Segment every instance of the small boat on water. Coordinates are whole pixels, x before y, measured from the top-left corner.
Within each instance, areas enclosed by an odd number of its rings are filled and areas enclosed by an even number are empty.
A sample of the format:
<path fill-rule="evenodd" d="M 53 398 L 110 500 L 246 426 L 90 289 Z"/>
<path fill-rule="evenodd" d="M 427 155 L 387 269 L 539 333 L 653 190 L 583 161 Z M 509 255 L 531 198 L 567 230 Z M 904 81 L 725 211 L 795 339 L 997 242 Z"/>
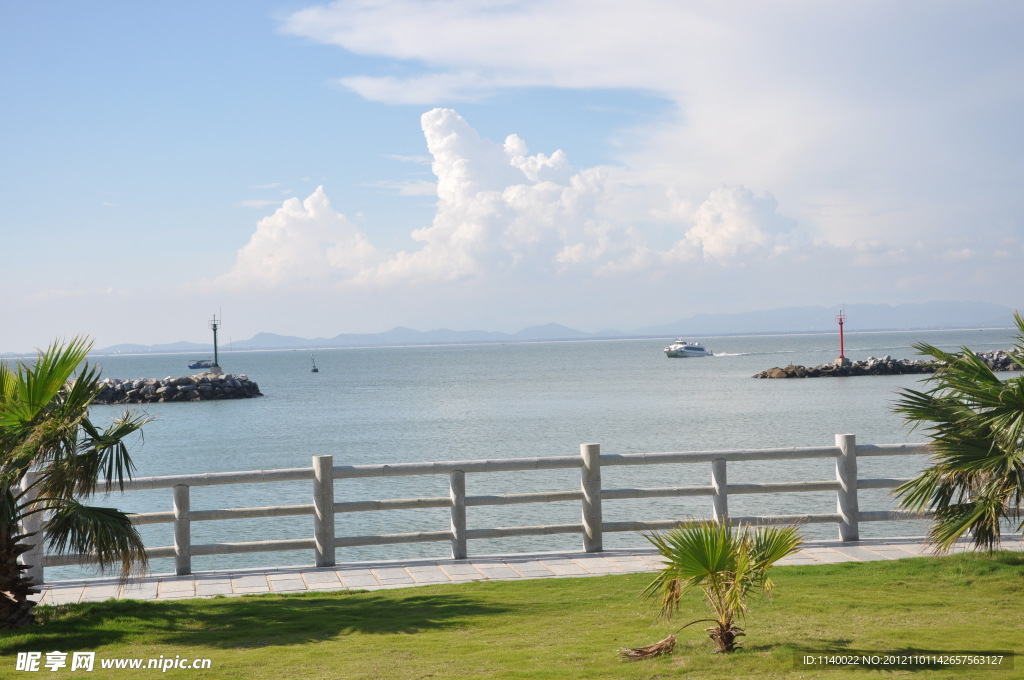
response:
<path fill-rule="evenodd" d="M 664 349 L 667 357 L 672 358 L 701 357 L 713 356 L 713 352 L 705 347 L 700 343 L 690 342 L 681 338 L 674 341 L 674 343 Z"/>
<path fill-rule="evenodd" d="M 312 367 L 311 372 L 314 373 L 318 373 L 319 371 L 315 364 L 315 359 L 313 355 L 311 354 Z"/>
<path fill-rule="evenodd" d="M 214 365 L 211 359 L 202 359 L 200 360 L 195 360 L 188 364 L 189 369 L 195 369 L 212 368 Z"/>

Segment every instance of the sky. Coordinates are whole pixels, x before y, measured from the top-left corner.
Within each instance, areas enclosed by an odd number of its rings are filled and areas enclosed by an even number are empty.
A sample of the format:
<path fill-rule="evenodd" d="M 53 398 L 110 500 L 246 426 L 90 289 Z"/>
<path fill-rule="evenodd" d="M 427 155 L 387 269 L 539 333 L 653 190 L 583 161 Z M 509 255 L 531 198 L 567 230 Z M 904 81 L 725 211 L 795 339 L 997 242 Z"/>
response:
<path fill-rule="evenodd" d="M 261 331 L 309 337 L 388 330 L 395 326 L 513 331 L 551 321 L 588 331 L 662 324 L 702 312 L 738 312 L 787 306 L 977 300 L 1024 308 L 1024 40 L 1024 5 L 1017 2 L 684 2 L 359 0 L 316 5 L 302 2 L 38 3 L 0 2 L 0 351 L 27 351 L 58 338 L 88 333 L 99 344 L 207 341 L 212 313 L 224 315 L 223 335 L 241 340 Z"/>

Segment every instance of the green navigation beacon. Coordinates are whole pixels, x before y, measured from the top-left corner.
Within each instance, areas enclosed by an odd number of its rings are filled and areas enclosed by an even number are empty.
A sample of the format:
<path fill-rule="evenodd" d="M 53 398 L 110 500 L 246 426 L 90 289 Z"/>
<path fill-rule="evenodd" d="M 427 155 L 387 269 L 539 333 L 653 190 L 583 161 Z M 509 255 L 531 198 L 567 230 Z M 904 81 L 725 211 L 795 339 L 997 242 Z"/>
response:
<path fill-rule="evenodd" d="M 214 360 L 213 365 L 208 372 L 215 374 L 223 373 L 219 365 L 217 337 L 217 332 L 223 320 L 218 320 L 217 315 L 214 314 L 213 319 L 209 322 L 209 326 L 213 331 Z"/>

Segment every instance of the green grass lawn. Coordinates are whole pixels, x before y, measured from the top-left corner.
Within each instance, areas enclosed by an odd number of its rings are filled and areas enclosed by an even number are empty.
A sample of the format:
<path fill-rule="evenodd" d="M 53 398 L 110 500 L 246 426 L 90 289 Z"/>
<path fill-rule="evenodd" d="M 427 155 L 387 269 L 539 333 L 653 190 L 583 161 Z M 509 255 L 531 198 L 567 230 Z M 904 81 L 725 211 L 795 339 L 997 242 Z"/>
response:
<path fill-rule="evenodd" d="M 40 670 L 44 677 L 120 678 L 165 676 L 215 678 L 397 678 L 822 678 L 901 677 L 970 679 L 1024 677 L 1024 658 L 1012 672 L 959 667 L 945 670 L 793 669 L 794 650 L 876 652 L 917 650 L 931 653 L 992 650 L 1024 651 L 1024 554 L 1004 552 L 989 556 L 970 555 L 823 566 L 779 567 L 772 571 L 777 585 L 774 601 L 753 601 L 745 627 L 744 649 L 732 655 L 718 655 L 698 625 L 683 631 L 673 655 L 635 663 L 617 660 L 616 649 L 656 642 L 670 630 L 637 595 L 652 578 L 645 574 L 506 582 L 481 582 L 368 592 L 239 597 L 169 602 L 114 601 L 37 609 L 42 625 L 0 635 L 0 677 L 39 677 L 14 671 L 17 651 L 96 651 L 98 657 L 209 657 L 213 665 L 211 670 L 101 670 L 88 673 Z M 694 596 L 675 626 L 708 615 L 701 600 Z"/>

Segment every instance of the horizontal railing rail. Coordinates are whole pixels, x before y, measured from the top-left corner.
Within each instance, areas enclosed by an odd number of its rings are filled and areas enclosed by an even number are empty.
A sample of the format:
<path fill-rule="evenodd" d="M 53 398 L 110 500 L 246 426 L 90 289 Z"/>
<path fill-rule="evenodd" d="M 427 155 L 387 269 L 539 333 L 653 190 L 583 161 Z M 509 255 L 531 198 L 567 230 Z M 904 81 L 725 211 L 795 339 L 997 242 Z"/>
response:
<path fill-rule="evenodd" d="M 580 533 L 587 552 L 601 552 L 603 533 L 662 531 L 697 521 L 690 519 L 603 522 L 602 502 L 616 500 L 708 496 L 712 498 L 712 518 L 734 524 L 759 525 L 837 523 L 842 541 L 858 540 L 860 521 L 896 521 L 927 518 L 929 514 L 898 511 L 859 511 L 858 489 L 892 489 L 911 478 L 857 478 L 857 457 L 927 454 L 927 444 L 857 445 L 854 435 L 836 435 L 836 446 L 617 454 L 601 454 L 599 444 L 581 444 L 581 455 L 480 460 L 336 466 L 332 456 L 314 456 L 313 467 L 178 475 L 136 478 L 125 483 L 125 492 L 167 488 L 173 489 L 172 511 L 129 514 L 133 525 L 174 524 L 174 545 L 146 548 L 149 559 L 174 558 L 176 574 L 191 574 L 191 557 L 200 556 L 313 549 L 316 566 L 335 565 L 336 548 L 450 541 L 454 559 L 467 557 L 467 540 Z M 190 510 L 189 489 L 193 487 L 296 481 L 313 481 L 313 504 L 197 510 Z M 283 517 L 313 515 L 313 537 L 191 545 L 191 522 Z M 354 536 L 335 536 L 334 514 L 427 508 L 450 508 L 450 527 L 446 530 Z M 582 501 L 581 523 L 468 529 L 466 525 L 465 507 Z M 334 502 L 334 480 L 448 474 L 450 496 Z M 467 496 L 465 489 L 465 474 L 565 469 L 581 469 L 581 489 Z M 601 488 L 601 467 L 711 463 L 713 484 L 701 486 L 635 488 Z M 811 459 L 836 458 L 836 478 L 828 480 L 729 484 L 726 476 L 728 462 Z M 730 516 L 728 510 L 729 495 L 815 492 L 834 491 L 837 495 L 837 513 Z M 95 563 L 94 555 L 43 555 L 39 544 L 21 557 L 38 584 L 43 581 L 43 568 Z"/>

